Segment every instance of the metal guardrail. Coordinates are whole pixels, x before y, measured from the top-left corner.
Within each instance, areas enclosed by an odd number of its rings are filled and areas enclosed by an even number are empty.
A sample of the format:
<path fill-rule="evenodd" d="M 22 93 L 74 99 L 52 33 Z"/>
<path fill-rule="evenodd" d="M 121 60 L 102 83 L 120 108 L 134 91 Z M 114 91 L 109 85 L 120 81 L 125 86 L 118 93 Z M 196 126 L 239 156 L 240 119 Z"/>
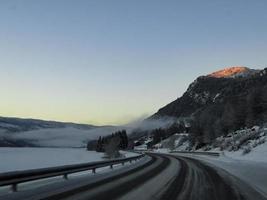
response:
<path fill-rule="evenodd" d="M 216 157 L 220 156 L 220 153 L 216 152 L 206 152 L 192 151 L 172 151 L 169 153 L 178 153 L 191 154 L 206 155 L 212 156 L 216 156 Z"/>
<path fill-rule="evenodd" d="M 110 166 L 111 169 L 113 169 L 113 165 L 120 164 L 124 165 L 127 162 L 137 161 L 138 160 L 145 156 L 145 154 L 142 154 L 134 157 L 125 158 L 107 161 L 103 161 L 93 162 L 81 164 L 68 165 L 56 167 L 53 167 L 37 169 L 11 172 L 1 173 L 0 174 L 0 187 L 5 186 L 11 185 L 11 190 L 14 192 L 18 191 L 17 190 L 17 186 L 18 184 L 37 180 L 41 179 L 54 177 L 59 176 L 63 176 L 63 178 L 67 180 L 69 174 L 91 170 L 92 170 L 93 173 L 96 173 L 96 169 L 99 168 Z"/>

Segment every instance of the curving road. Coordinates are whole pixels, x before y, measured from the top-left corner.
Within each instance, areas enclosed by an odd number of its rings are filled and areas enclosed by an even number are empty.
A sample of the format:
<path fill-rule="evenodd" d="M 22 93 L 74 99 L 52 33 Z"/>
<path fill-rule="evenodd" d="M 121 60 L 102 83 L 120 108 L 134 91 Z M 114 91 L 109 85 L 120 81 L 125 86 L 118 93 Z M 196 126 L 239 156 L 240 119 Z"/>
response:
<path fill-rule="evenodd" d="M 0 196 L 0 199 L 11 200 L 17 199 L 21 200 L 26 199 L 39 199 L 58 200 L 62 199 L 77 200 L 110 200 L 114 199 L 127 200 L 146 200 L 150 199 L 157 200 L 173 200 L 177 199 L 182 200 L 256 200 L 264 200 L 266 198 L 247 184 L 232 175 L 221 169 L 215 168 L 191 158 L 175 155 L 154 154 L 149 154 L 146 158 L 129 166 L 118 169 L 108 173 L 98 174 L 93 176 L 76 178 L 63 182 L 52 183 L 48 185 L 3 196 Z"/>

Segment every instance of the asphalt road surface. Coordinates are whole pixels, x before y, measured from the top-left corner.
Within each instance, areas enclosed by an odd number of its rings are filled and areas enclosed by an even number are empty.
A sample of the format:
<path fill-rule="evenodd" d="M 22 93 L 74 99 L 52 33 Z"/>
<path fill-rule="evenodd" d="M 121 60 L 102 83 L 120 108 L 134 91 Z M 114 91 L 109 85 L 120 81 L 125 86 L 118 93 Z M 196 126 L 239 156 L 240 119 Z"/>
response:
<path fill-rule="evenodd" d="M 267 199 L 248 184 L 243 182 L 234 176 L 221 169 L 212 167 L 200 161 L 187 157 L 177 155 L 149 154 L 140 161 L 130 165 L 116 169 L 110 170 L 107 172 L 94 175 L 71 178 L 69 180 L 57 182 L 23 190 L 16 193 L 11 193 L 0 196 L 0 199 L 7 200 L 26 200 L 37 199 L 58 200 L 62 199 L 73 200 L 111 200 L 115 199 L 126 200 L 174 200 L 176 199 L 183 200 L 262 200 Z"/>

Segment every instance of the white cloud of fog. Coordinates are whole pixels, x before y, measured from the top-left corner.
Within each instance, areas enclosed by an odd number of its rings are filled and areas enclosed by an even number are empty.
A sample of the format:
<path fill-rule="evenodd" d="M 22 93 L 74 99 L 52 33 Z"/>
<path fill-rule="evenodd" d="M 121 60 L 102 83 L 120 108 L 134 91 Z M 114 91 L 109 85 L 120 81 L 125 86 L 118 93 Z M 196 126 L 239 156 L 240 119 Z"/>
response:
<path fill-rule="evenodd" d="M 104 136 L 110 134 L 118 129 L 117 127 L 103 127 L 91 129 L 85 130 L 87 129 L 80 129 L 72 127 L 69 127 L 65 128 L 51 128 L 35 130 L 23 132 L 9 133 L 1 133 L 0 131 L 0 136 L 10 139 L 15 140 L 24 140 L 32 143 L 39 146 L 54 147 L 78 147 L 85 146 L 87 142 L 87 141 L 96 139 L 100 136 Z"/>
<path fill-rule="evenodd" d="M 136 129 L 137 128 L 143 130 L 152 130 L 158 128 L 165 128 L 169 126 L 174 122 L 176 121 L 176 119 L 171 117 L 166 117 L 158 119 L 146 119 L 145 115 L 141 117 L 140 118 L 133 121 L 125 125 L 125 127 L 132 129 Z"/>
<path fill-rule="evenodd" d="M 89 140 L 96 140 L 100 136 L 104 136 L 109 135 L 114 132 L 125 128 L 129 135 L 135 129 L 143 130 L 144 131 L 151 130 L 162 127 L 163 128 L 169 126 L 173 123 L 174 119 L 172 118 L 153 119 L 148 120 L 146 115 L 144 115 L 139 118 L 123 126 L 111 126 L 101 127 L 90 129 L 81 129 L 73 127 L 59 128 L 45 128 L 36 130 L 20 132 L 7 133 L 4 129 L 0 131 L 0 138 L 5 138 L 13 140 L 13 141 L 18 140 L 23 140 L 27 142 L 32 143 L 38 146 L 49 147 L 78 147 L 85 146 Z"/>

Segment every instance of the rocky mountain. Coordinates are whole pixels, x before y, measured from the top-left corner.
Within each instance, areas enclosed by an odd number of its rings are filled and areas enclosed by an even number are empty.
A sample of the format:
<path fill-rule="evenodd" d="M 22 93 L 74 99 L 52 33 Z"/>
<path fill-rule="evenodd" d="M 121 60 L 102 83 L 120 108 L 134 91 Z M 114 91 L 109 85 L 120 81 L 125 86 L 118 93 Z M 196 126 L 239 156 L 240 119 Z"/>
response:
<path fill-rule="evenodd" d="M 189 87 L 182 97 L 179 98 L 162 108 L 149 119 L 156 119 L 168 116 L 178 118 L 186 118 L 195 119 L 198 123 L 199 132 L 205 132 L 204 130 L 208 129 L 212 131 L 224 129 L 218 134 L 242 127 L 250 126 L 256 123 L 258 124 L 267 122 L 267 68 L 260 70 L 256 70 L 243 67 L 231 67 L 210 74 L 205 76 L 198 77 Z M 215 124 L 219 127 L 213 128 Z"/>
<path fill-rule="evenodd" d="M 228 78 L 245 77 L 250 76 L 255 74 L 259 72 L 261 70 L 250 69 L 246 67 L 240 66 L 235 66 L 237 67 L 232 67 L 226 68 L 222 70 L 220 70 L 208 75 L 209 77 L 220 78 Z"/>
<path fill-rule="evenodd" d="M 235 96 L 248 94 L 250 90 L 258 86 L 262 87 L 266 86 L 267 68 L 263 70 L 254 70 L 244 67 L 233 67 L 231 68 L 227 68 L 210 74 L 205 76 L 201 76 L 196 79 L 189 87 L 182 97 L 177 98 L 176 100 L 165 106 L 152 116 L 150 118 L 159 118 L 167 116 L 176 117 L 176 118 L 183 117 L 190 117 L 200 109 L 208 105 L 224 101 Z"/>

